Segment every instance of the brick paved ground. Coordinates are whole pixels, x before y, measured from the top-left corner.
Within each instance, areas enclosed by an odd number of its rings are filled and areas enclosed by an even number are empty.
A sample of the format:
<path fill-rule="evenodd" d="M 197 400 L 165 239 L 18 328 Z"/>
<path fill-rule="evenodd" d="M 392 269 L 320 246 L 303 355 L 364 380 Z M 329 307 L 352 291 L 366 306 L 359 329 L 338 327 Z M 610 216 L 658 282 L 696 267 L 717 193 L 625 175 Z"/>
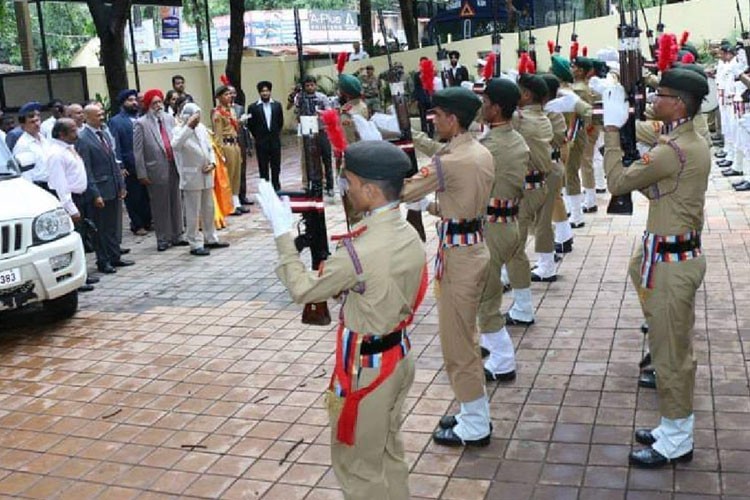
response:
<path fill-rule="evenodd" d="M 35 498 L 159 498 L 176 497 L 296 499 L 341 499 L 329 464 L 329 434 L 322 398 L 332 367 L 334 336 L 332 327 L 304 327 L 300 322 L 300 308 L 292 304 L 273 273 L 275 257 L 270 232 L 255 207 L 252 215 L 233 219 L 220 236 L 233 245 L 206 258 L 190 257 L 183 248 L 157 254 L 153 236 L 124 238 L 138 265 L 103 277 L 95 292 L 82 297 L 81 310 L 74 320 L 50 325 L 34 314 L 2 319 L 0 343 L 0 495 Z M 645 206 L 641 199 L 634 217 L 587 216 L 587 227 L 576 231 L 575 251 L 560 264 L 560 282 L 533 286 L 538 323 L 527 330 L 512 328 L 519 364 L 517 381 L 507 385 L 489 385 L 495 436 L 489 448 L 462 451 L 433 446 L 429 438 L 439 416 L 456 407 L 441 360 L 434 300 L 428 299 L 420 311 L 412 336 L 418 369 L 405 414 L 404 437 L 412 469 L 411 490 L 414 497 L 455 499 L 592 498 L 695 498 L 748 496 L 750 489 L 750 407 L 747 366 L 750 337 L 749 195 L 736 195 L 722 176 L 714 174 L 707 202 L 707 229 L 703 239 L 709 267 L 704 286 L 699 292 L 695 337 L 699 364 L 696 391 L 696 451 L 693 463 L 658 471 L 639 471 L 626 466 L 634 428 L 657 423 L 655 392 L 636 388 L 637 364 L 642 352 L 641 317 L 634 293 L 626 281 L 626 262 L 644 226 Z M 284 186 L 293 187 L 298 173 L 292 148 L 285 151 Z M 344 229 L 339 206 L 328 211 L 330 234 Z M 426 248 L 434 254 L 433 235 Z"/>

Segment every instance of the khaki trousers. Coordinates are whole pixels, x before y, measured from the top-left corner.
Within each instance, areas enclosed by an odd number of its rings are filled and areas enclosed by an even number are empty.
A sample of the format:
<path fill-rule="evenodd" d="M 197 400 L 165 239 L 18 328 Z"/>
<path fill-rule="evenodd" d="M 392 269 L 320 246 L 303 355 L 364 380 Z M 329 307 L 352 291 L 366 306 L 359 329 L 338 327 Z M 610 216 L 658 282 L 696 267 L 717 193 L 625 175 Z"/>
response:
<path fill-rule="evenodd" d="M 405 459 L 403 444 L 400 433 L 403 405 L 414 379 L 415 366 L 411 355 L 407 354 L 398 364 L 395 370 L 379 387 L 362 399 L 359 406 L 354 445 L 350 446 L 337 441 L 336 437 L 340 408 L 329 410 L 332 435 L 331 442 L 332 465 L 346 500 L 406 500 L 410 498 L 408 482 L 408 464 Z M 353 382 L 352 390 L 369 385 L 379 374 L 380 368 L 362 368 L 357 366 L 359 375 Z"/>
<path fill-rule="evenodd" d="M 237 196 L 239 195 L 241 182 L 241 166 L 242 162 L 241 155 L 241 151 L 239 146 L 236 142 L 235 144 L 222 144 L 222 151 L 225 158 L 225 162 L 230 183 L 232 191 L 232 195 Z"/>
<path fill-rule="evenodd" d="M 540 216 L 547 194 L 546 185 L 544 188 L 525 191 L 524 196 L 520 204 L 518 225 L 519 231 L 519 243 L 514 255 L 506 265 L 510 282 L 513 289 L 525 289 L 530 287 L 530 263 L 525 248 L 528 235 L 529 229 Z M 552 248 L 554 251 L 554 238 Z"/>
<path fill-rule="evenodd" d="M 508 223 L 486 223 L 485 228 L 485 241 L 490 253 L 490 261 L 487 268 L 486 281 L 481 295 L 478 313 L 479 333 L 492 333 L 497 332 L 505 326 L 505 319 L 500 310 L 502 305 L 503 287 L 500 277 L 502 266 L 509 262 L 515 253 L 519 243 L 518 226 L 516 221 Z"/>
<path fill-rule="evenodd" d="M 600 132 L 600 127 L 594 126 L 591 132 L 586 131 L 586 143 L 580 169 L 581 181 L 583 188 L 590 189 L 595 189 L 595 180 L 593 166 L 594 149 Z"/>
<path fill-rule="evenodd" d="M 553 211 L 557 200 L 561 201 L 560 192 L 563 180 L 564 174 L 562 167 L 555 163 L 552 169 L 546 176 L 546 194 L 543 205 L 538 217 L 535 221 L 535 251 L 538 253 L 550 253 L 554 252 L 554 230 L 552 225 Z"/>
<path fill-rule="evenodd" d="M 565 170 L 566 188 L 566 195 L 571 196 L 581 194 L 581 180 L 579 172 L 581 168 L 586 147 L 587 141 L 585 130 L 578 131 L 575 139 L 570 146 L 568 159 Z M 592 168 L 592 178 L 593 176 L 593 166 Z"/>
<path fill-rule="evenodd" d="M 695 295 L 703 280 L 706 269 L 705 257 L 701 256 L 692 260 L 670 263 L 656 263 L 654 273 L 654 288 L 646 289 L 640 286 L 640 269 L 642 258 L 642 250 L 640 246 L 630 262 L 629 275 L 638 293 L 645 318 L 649 326 L 648 341 L 653 365 L 657 374 L 657 392 L 660 416 L 672 419 L 681 419 L 693 414 L 693 396 L 697 363 L 693 350 L 693 329 L 695 318 Z"/>
<path fill-rule="evenodd" d="M 456 247 L 445 249 L 443 277 L 439 283 L 438 311 L 439 317 L 439 334 L 446 371 L 457 400 L 463 403 L 471 402 L 484 396 L 484 375 L 476 331 L 477 314 L 481 295 L 485 283 L 487 270 L 490 260 L 490 253 L 483 242 L 472 246 Z"/>

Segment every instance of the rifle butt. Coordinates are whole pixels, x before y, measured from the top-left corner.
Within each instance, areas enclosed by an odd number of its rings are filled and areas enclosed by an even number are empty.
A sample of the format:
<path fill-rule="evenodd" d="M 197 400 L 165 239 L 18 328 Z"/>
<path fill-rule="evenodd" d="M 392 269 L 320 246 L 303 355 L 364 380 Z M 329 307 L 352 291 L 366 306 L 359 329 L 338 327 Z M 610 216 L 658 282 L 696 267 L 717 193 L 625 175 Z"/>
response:
<path fill-rule="evenodd" d="M 407 210 L 406 219 L 408 223 L 412 225 L 419 235 L 420 239 L 424 242 L 426 241 L 426 235 L 425 230 L 423 224 L 422 216 L 420 211 L 411 210 Z"/>

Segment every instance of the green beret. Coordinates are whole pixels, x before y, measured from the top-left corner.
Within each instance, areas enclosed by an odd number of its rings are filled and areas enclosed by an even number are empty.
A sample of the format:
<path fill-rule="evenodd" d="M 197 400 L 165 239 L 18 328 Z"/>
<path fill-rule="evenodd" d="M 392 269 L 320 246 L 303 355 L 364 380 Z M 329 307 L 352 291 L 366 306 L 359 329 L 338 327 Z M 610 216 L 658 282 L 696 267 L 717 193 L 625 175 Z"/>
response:
<path fill-rule="evenodd" d="M 599 60 L 597 59 L 593 59 L 592 61 L 593 69 L 599 74 L 608 72 L 609 68 L 606 61 Z"/>
<path fill-rule="evenodd" d="M 354 97 L 358 97 L 361 95 L 362 91 L 361 83 L 359 79 L 352 75 L 346 74 L 339 75 L 338 84 L 340 92 L 349 96 Z"/>
<path fill-rule="evenodd" d="M 485 86 L 484 93 L 490 100 L 494 104 L 517 106 L 520 99 L 520 90 L 516 84 L 508 79 L 500 78 L 492 78 Z"/>
<path fill-rule="evenodd" d="M 459 122 L 464 123 L 473 119 L 482 103 L 478 96 L 472 91 L 462 87 L 450 87 L 438 91 L 433 95 L 432 102 L 434 107 L 440 108 L 448 113 L 453 114 L 458 118 Z"/>
<path fill-rule="evenodd" d="M 707 78 L 707 76 L 704 69 L 701 65 L 693 63 L 694 64 L 678 63 L 674 63 L 673 68 L 676 69 L 678 68 L 693 71 L 705 78 Z"/>
<path fill-rule="evenodd" d="M 594 60 L 590 58 L 581 56 L 575 59 L 572 64 L 577 67 L 582 69 L 587 72 L 593 69 L 594 65 Z"/>
<path fill-rule="evenodd" d="M 534 94 L 538 101 L 547 97 L 549 93 L 549 89 L 545 81 L 541 76 L 533 74 L 524 73 L 519 76 L 518 85 L 528 90 Z"/>
<path fill-rule="evenodd" d="M 571 66 L 569 61 L 563 57 L 555 54 L 551 56 L 551 66 L 550 71 L 562 81 L 570 83 L 573 83 L 574 79 L 573 74 L 571 70 Z"/>
<path fill-rule="evenodd" d="M 560 81 L 557 76 L 551 73 L 546 73 L 538 75 L 543 78 L 548 88 L 548 93 L 550 98 L 556 97 L 560 86 Z"/>
<path fill-rule="evenodd" d="M 403 150 L 387 141 L 360 141 L 348 146 L 344 151 L 344 168 L 349 171 L 365 179 L 378 180 L 403 179 L 408 176 L 412 169 L 412 162 Z"/>
<path fill-rule="evenodd" d="M 709 92 L 708 80 L 695 71 L 682 68 L 677 68 L 671 69 L 663 73 L 659 85 L 661 87 L 666 87 L 671 89 L 688 93 L 694 96 L 697 100 L 701 101 Z"/>

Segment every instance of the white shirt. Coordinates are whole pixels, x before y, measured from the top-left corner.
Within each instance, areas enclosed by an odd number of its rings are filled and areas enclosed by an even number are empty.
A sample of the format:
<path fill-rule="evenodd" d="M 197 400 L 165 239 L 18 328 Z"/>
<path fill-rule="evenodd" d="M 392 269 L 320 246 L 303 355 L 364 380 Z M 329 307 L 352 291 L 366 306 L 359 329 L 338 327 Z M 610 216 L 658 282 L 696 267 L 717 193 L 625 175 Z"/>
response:
<path fill-rule="evenodd" d="M 53 115 L 44 120 L 41 124 L 40 131 L 43 136 L 48 139 L 52 139 L 51 132 L 56 120 Z"/>
<path fill-rule="evenodd" d="M 1 140 L 4 144 L 6 141 L 5 142 L 6 137 L 6 133 L 4 131 L 0 130 L 0 142 Z"/>
<path fill-rule="evenodd" d="M 48 182 L 47 158 L 48 154 L 48 142 L 41 134 L 36 138 L 24 131 L 14 146 L 13 151 L 14 156 L 22 152 L 31 152 L 35 160 L 33 169 L 22 173 L 23 177 L 32 182 Z"/>
<path fill-rule="evenodd" d="M 271 129 L 272 109 L 271 103 L 273 103 L 273 99 L 269 99 L 268 103 L 261 101 L 263 100 L 258 100 L 257 104 L 261 105 L 266 119 L 266 124 L 269 131 Z"/>
<path fill-rule="evenodd" d="M 350 53 L 348 60 L 349 61 L 355 61 L 362 60 L 370 58 L 369 57 L 368 53 L 362 49 L 360 49 L 360 52 L 356 53 L 354 52 Z"/>
<path fill-rule="evenodd" d="M 73 202 L 71 194 L 83 194 L 87 187 L 87 177 L 84 162 L 73 146 L 57 139 L 51 139 L 49 143 L 49 154 L 47 162 L 49 174 L 48 186 L 55 190 L 63 207 L 69 215 L 74 216 L 79 215 L 77 208 Z"/>

